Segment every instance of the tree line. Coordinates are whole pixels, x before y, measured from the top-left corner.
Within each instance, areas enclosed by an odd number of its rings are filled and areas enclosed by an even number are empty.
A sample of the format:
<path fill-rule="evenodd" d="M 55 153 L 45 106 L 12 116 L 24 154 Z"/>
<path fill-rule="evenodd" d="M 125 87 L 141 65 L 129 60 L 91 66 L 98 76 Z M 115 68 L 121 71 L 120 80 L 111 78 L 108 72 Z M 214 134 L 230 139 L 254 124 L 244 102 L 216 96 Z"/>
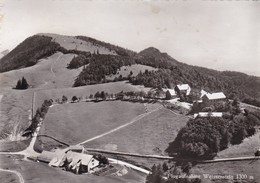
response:
<path fill-rule="evenodd" d="M 53 101 L 52 99 L 48 100 L 44 100 L 44 101 L 41 107 L 37 109 L 35 114 L 33 118 L 32 119 L 30 126 L 25 130 L 23 135 L 26 136 L 31 136 L 35 131 L 38 126 L 38 125 L 45 117 L 48 111 L 50 106 L 52 105 Z"/>

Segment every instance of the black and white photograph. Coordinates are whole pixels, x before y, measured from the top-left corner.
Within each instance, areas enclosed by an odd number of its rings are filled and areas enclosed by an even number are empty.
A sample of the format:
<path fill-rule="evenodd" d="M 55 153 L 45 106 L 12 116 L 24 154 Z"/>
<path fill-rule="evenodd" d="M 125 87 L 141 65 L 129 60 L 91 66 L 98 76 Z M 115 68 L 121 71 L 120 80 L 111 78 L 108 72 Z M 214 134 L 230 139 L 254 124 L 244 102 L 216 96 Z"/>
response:
<path fill-rule="evenodd" d="M 260 1 L 256 0 L 0 0 L 0 183 L 260 183 L 260 5 Z"/>

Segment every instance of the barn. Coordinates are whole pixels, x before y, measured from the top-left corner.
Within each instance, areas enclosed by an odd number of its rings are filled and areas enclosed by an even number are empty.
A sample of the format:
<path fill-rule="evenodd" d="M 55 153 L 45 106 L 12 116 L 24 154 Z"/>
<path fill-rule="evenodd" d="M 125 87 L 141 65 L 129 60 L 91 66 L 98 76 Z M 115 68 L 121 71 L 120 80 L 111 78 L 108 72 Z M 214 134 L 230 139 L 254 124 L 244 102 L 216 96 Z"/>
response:
<path fill-rule="evenodd" d="M 75 173 L 76 174 L 87 173 L 93 171 L 93 169 L 99 165 L 99 161 L 93 157 L 93 155 L 86 154 L 82 153 L 72 152 L 74 151 L 68 151 L 65 155 L 63 160 L 65 169 L 68 171 L 71 171 Z"/>

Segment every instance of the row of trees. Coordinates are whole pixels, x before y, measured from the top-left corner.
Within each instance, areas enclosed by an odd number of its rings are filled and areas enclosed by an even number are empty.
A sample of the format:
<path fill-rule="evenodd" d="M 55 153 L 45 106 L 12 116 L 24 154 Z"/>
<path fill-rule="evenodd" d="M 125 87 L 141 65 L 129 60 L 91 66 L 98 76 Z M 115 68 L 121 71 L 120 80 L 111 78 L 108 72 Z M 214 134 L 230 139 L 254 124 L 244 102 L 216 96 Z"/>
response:
<path fill-rule="evenodd" d="M 210 117 L 191 119 L 188 121 L 186 126 L 180 130 L 177 136 L 174 141 L 170 143 L 168 148 L 165 150 L 171 155 L 178 153 L 181 157 L 192 158 L 209 159 L 215 156 L 217 152 L 218 152 L 228 147 L 229 144 L 237 144 L 242 143 L 243 139 L 254 134 L 255 132 L 255 127 L 260 125 L 260 111 L 246 111 L 246 114 L 241 114 L 233 115 L 232 118 L 218 118 Z"/>
<path fill-rule="evenodd" d="M 44 100 L 44 101 L 41 107 L 37 109 L 35 114 L 33 118 L 29 127 L 25 130 L 24 135 L 24 136 L 28 136 L 32 135 L 35 131 L 38 125 L 45 117 L 47 113 L 50 106 L 52 105 L 53 101 L 52 99 L 48 100 Z"/>
<path fill-rule="evenodd" d="M 20 78 L 17 82 L 15 89 L 24 90 L 28 88 L 29 86 L 29 84 L 28 84 L 26 79 L 25 79 L 23 76 L 21 80 Z"/>

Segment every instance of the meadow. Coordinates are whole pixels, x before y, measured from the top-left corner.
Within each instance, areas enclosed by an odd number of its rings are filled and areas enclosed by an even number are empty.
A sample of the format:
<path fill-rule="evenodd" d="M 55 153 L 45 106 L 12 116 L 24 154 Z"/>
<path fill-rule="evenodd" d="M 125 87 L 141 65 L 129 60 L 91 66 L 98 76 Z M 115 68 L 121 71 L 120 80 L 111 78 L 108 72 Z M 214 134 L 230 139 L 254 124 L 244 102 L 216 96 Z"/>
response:
<path fill-rule="evenodd" d="M 123 129 L 120 130 L 98 139 L 92 141 L 85 144 L 86 147 L 93 148 L 108 150 L 118 151 L 125 152 L 129 152 L 143 154 L 166 155 L 164 151 L 168 146 L 168 143 L 174 140 L 177 135 L 178 131 L 184 126 L 189 119 L 185 116 L 176 114 L 167 109 L 162 108 L 142 118 L 135 123 L 132 124 Z"/>
<path fill-rule="evenodd" d="M 43 124 L 41 128 L 40 134 L 49 135 L 56 138 L 69 144 L 76 144 L 106 132 L 115 128 L 119 126 L 127 123 L 137 116 L 145 112 L 145 108 L 143 104 L 117 101 L 106 101 L 97 103 L 90 102 L 70 103 L 54 106 L 48 112 Z M 52 145 L 52 140 L 47 139 L 43 137 L 40 137 L 46 147 Z"/>

